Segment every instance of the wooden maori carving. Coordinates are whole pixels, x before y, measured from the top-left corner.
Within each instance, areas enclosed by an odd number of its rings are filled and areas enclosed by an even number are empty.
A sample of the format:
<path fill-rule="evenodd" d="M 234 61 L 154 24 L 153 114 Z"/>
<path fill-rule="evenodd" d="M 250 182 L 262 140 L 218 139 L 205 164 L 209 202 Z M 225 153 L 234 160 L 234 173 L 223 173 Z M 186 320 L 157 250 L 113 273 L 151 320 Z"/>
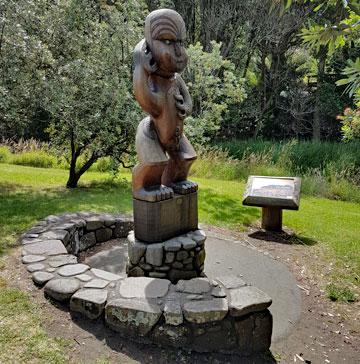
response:
<path fill-rule="evenodd" d="M 197 184 L 187 180 L 189 169 L 196 157 L 195 151 L 183 132 L 184 119 L 192 112 L 192 101 L 187 88 L 180 74 L 187 65 L 187 56 L 183 45 L 186 35 L 185 25 L 181 16 L 175 11 L 168 9 L 162 9 L 151 12 L 145 19 L 145 38 L 138 43 L 134 51 L 134 62 L 133 85 L 135 96 L 141 107 L 149 116 L 143 119 L 138 126 L 136 137 L 136 148 L 139 162 L 133 170 L 133 195 L 136 199 L 148 201 L 159 201 L 173 197 L 174 192 L 181 194 L 186 194 L 197 190 Z"/>

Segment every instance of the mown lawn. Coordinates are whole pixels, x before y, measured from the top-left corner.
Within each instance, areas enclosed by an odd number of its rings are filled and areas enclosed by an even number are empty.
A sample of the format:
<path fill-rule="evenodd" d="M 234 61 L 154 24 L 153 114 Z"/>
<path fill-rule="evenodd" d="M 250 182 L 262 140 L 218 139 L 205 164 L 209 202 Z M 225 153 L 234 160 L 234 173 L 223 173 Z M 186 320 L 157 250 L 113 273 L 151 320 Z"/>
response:
<path fill-rule="evenodd" d="M 69 190 L 64 187 L 67 177 L 67 171 L 63 170 L 36 168 L 4 164 L 0 164 L 0 231 L 2 238 L 0 248 L 4 249 L 4 242 L 11 245 L 16 241 L 16 235 L 38 220 L 48 215 L 69 211 L 87 211 L 131 213 L 132 207 L 131 198 L 130 173 L 124 173 L 113 182 L 107 173 L 89 172 L 82 177 L 79 189 Z M 284 224 L 295 231 L 300 238 L 306 243 L 320 243 L 330 248 L 335 258 L 351 263 L 358 272 L 360 268 L 360 205 L 355 203 L 331 200 L 306 196 L 302 196 L 300 211 L 284 211 Z M 211 179 L 193 178 L 200 184 L 199 209 L 200 222 L 242 230 L 248 225 L 260 218 L 260 209 L 242 206 L 242 194 L 245 186 L 244 182 L 224 181 Z"/>
<path fill-rule="evenodd" d="M 8 249 L 15 244 L 20 233 L 40 219 L 48 215 L 69 211 L 87 211 L 132 213 L 130 173 L 124 173 L 113 182 L 108 174 L 96 172 L 89 172 L 84 175 L 78 189 L 70 190 L 64 188 L 67 177 L 67 170 L 45 169 L 4 164 L 0 164 L 0 341 L 0 347 L 5 348 L 0 351 L 0 362 L 10 362 L 14 355 L 22 362 L 51 362 L 58 363 L 67 362 L 66 349 L 67 343 L 60 339 L 48 337 L 41 325 L 40 308 L 30 302 L 29 297 L 25 292 L 7 287 L 6 279 L 1 277 L 1 258 L 4 263 Z M 339 266 L 349 265 L 354 277 L 340 277 L 358 283 L 360 268 L 360 204 L 302 196 L 300 211 L 284 211 L 284 224 L 295 231 L 299 239 L 305 244 L 323 246 L 329 254 L 329 259 Z M 194 178 L 200 185 L 199 210 L 200 221 L 207 224 L 227 227 L 237 230 L 242 230 L 260 218 L 260 209 L 242 206 L 242 198 L 245 182 L 224 181 L 211 179 Z"/>

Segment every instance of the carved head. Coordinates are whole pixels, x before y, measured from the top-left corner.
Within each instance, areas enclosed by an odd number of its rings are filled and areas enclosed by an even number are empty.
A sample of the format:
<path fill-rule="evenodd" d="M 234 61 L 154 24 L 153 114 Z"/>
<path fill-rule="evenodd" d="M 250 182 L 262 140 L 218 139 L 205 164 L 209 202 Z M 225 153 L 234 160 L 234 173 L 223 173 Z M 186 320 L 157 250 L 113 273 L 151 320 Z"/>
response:
<path fill-rule="evenodd" d="M 186 31 L 185 24 L 181 16 L 176 11 L 169 9 L 160 9 L 152 12 L 145 18 L 145 39 L 148 47 L 152 54 L 153 59 L 157 65 L 157 69 L 156 73 L 165 77 L 169 77 L 175 73 L 183 71 L 187 63 L 187 57 L 184 46 L 184 42 L 186 37 Z"/>

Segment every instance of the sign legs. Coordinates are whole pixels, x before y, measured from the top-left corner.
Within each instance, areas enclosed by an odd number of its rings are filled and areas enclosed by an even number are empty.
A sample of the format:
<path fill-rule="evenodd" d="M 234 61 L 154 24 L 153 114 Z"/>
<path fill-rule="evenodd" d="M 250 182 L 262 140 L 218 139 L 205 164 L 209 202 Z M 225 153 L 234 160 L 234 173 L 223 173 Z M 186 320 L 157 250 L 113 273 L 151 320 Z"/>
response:
<path fill-rule="evenodd" d="M 264 230 L 281 232 L 282 230 L 282 209 L 278 207 L 262 207 L 262 227 Z"/>

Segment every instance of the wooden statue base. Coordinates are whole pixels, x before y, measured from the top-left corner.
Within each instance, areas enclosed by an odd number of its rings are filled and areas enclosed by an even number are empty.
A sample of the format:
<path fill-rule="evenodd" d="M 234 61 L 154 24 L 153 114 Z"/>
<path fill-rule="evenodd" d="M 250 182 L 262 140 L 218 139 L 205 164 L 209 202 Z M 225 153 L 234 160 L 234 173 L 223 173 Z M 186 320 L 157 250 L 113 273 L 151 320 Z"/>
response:
<path fill-rule="evenodd" d="M 133 199 L 134 221 L 134 229 L 136 238 L 148 243 L 154 243 L 163 241 L 196 229 L 198 228 L 198 218 L 197 191 L 184 195 L 175 194 L 173 198 L 156 202 L 150 202 L 141 200 Z"/>

